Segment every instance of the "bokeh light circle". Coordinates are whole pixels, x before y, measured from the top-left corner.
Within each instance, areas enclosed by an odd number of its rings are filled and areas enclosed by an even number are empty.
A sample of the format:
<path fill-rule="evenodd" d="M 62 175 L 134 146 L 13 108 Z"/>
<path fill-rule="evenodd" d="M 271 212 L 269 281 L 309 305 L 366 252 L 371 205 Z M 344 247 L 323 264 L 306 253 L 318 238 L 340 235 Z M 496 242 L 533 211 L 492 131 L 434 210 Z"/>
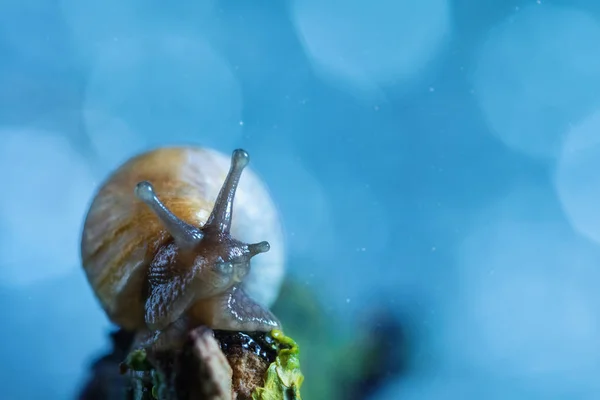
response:
<path fill-rule="evenodd" d="M 106 41 L 116 41 L 154 31 L 160 26 L 168 30 L 177 31 L 181 26 L 205 27 L 212 17 L 214 20 L 214 6 L 215 0 L 205 0 L 198 2 L 184 2 L 170 3 L 168 7 L 149 7 L 148 2 L 141 0 L 105 0 L 101 2 L 94 2 L 75 0 L 58 0 L 58 6 L 69 34 L 75 51 L 85 66 L 94 61 L 95 53 L 103 47 Z"/>
<path fill-rule="evenodd" d="M 131 131 L 143 138 L 149 147 L 177 143 L 193 143 L 216 148 L 232 148 L 241 135 L 241 118 L 242 102 L 240 86 L 229 66 L 200 35 L 172 31 L 126 38 L 115 41 L 105 42 L 98 53 L 86 92 L 85 109 L 109 115 L 125 123 Z M 94 135 L 98 128 L 89 117 L 86 121 L 89 134 Z M 103 135 L 110 135 L 118 141 L 118 132 L 104 132 Z"/>
<path fill-rule="evenodd" d="M 571 122 L 585 115 L 589 108 L 600 99 L 600 52 L 596 50 L 600 39 L 600 24 L 589 13 L 564 7 L 534 4 L 518 10 L 499 26 L 492 30 L 481 48 L 473 77 L 474 89 L 484 115 L 493 133 L 506 145 L 529 156 L 543 159 L 555 157 L 560 149 L 561 141 Z"/>
<path fill-rule="evenodd" d="M 82 110 L 82 117 L 85 124 L 85 134 L 92 151 L 102 170 L 107 173 L 131 157 L 145 150 L 149 146 L 146 138 L 131 129 L 126 122 L 103 112 L 92 110 Z"/>
<path fill-rule="evenodd" d="M 0 162 L 5 172 L 3 181 L 9 189 L 0 198 L 0 251 L 2 255 L 2 283 L 24 285 L 67 274 L 79 266 L 79 245 L 81 224 L 94 188 L 94 178 L 85 160 L 72 148 L 67 139 L 58 134 L 22 128 L 5 128 L 0 128 Z"/>
<path fill-rule="evenodd" d="M 552 201 L 552 190 L 533 188 L 520 188 L 482 211 L 473 223 L 458 252 L 458 292 L 452 313 L 456 315 L 449 327 L 445 353 L 458 365 L 466 366 L 491 374 L 525 378 L 546 385 L 549 379 L 559 386 L 566 384 L 591 385 L 595 380 L 595 367 L 600 351 L 597 335 L 600 330 L 600 318 L 596 311 L 600 305 L 600 297 L 595 285 L 600 279 L 600 250 L 573 233 L 566 222 L 560 218 L 560 206 Z"/>
<path fill-rule="evenodd" d="M 415 78 L 434 57 L 450 34 L 451 28 L 450 5 L 448 0 L 422 0 L 417 2 L 405 0 L 396 1 L 388 0 L 369 1 L 365 0 L 293 0 L 292 17 L 304 48 L 317 73 L 327 80 L 341 86 L 347 90 L 354 91 L 357 87 L 362 91 L 372 91 L 383 85 L 394 83 L 404 83 Z"/>
<path fill-rule="evenodd" d="M 555 180 L 556 189 L 564 210 L 573 227 L 581 234 L 600 244 L 600 109 L 572 128 L 564 141 L 557 165 Z"/>

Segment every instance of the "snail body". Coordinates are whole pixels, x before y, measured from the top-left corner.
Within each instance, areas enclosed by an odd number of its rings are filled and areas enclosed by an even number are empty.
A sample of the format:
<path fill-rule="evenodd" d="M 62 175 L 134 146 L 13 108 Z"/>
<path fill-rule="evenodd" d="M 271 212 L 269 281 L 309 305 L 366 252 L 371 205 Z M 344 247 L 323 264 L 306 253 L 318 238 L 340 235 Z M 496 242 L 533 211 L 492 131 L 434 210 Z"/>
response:
<path fill-rule="evenodd" d="M 93 200 L 84 223 L 81 246 L 81 259 L 87 278 L 108 318 L 114 323 L 129 331 L 146 329 L 160 331 L 185 318 L 197 325 L 203 324 L 213 329 L 247 331 L 268 331 L 280 326 L 279 321 L 268 309 L 278 294 L 284 271 L 283 237 L 277 211 L 264 185 L 252 171 L 242 172 L 250 160 L 245 150 L 235 150 L 230 161 L 222 154 L 211 149 L 195 147 L 170 147 L 156 149 L 134 157 L 119 167 L 100 188 Z M 250 259 L 261 253 L 253 262 L 250 269 Z"/>

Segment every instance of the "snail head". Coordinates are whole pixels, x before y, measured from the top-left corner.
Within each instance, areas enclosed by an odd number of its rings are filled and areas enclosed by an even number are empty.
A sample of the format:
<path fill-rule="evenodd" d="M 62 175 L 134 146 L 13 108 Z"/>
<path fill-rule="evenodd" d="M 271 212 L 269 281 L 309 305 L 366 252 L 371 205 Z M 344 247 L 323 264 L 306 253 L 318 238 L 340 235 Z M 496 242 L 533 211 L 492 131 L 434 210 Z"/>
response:
<path fill-rule="evenodd" d="M 208 272 L 212 279 L 211 284 L 215 290 L 222 290 L 236 283 L 241 282 L 250 270 L 250 261 L 255 255 L 269 251 L 270 247 L 269 243 L 265 241 L 249 244 L 240 241 L 232 237 L 230 233 L 232 220 L 233 202 L 242 172 L 249 162 L 249 156 L 247 152 L 241 149 L 237 149 L 232 153 L 230 168 L 218 195 L 211 213 L 205 224 L 201 227 L 191 225 L 179 218 L 161 202 L 154 190 L 153 185 L 147 181 L 140 181 L 135 188 L 135 196 L 149 207 L 172 237 L 178 249 L 177 257 L 190 260 L 183 263 L 197 269 L 206 277 Z"/>

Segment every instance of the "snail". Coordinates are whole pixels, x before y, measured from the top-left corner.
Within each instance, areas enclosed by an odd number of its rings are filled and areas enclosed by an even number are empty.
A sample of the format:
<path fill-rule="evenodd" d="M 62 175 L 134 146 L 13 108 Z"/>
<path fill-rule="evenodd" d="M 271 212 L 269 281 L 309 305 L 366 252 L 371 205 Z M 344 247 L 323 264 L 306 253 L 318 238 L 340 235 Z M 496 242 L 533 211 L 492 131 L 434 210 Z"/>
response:
<path fill-rule="evenodd" d="M 284 265 L 283 236 L 277 211 L 262 181 L 250 170 L 241 176 L 249 161 L 249 153 L 240 149 L 234 150 L 230 161 L 222 153 L 203 147 L 184 146 L 158 148 L 133 157 L 115 170 L 101 186 L 92 201 L 84 223 L 81 242 L 81 258 L 86 277 L 108 318 L 123 329 L 131 331 L 141 330 L 162 331 L 184 319 L 217 330 L 266 332 L 280 327 L 280 322 L 269 310 L 281 287 Z M 240 240 L 257 241 L 249 244 Z"/>

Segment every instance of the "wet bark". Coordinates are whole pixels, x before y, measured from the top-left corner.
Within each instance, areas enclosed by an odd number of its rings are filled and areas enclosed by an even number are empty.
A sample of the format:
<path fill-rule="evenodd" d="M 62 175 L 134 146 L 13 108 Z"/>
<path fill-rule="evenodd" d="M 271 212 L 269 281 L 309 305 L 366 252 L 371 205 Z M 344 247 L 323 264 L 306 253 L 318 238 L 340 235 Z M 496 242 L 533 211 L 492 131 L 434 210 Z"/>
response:
<path fill-rule="evenodd" d="M 93 363 L 90 378 L 80 394 L 79 400 L 149 400 L 153 399 L 170 400 L 204 399 L 211 400 L 240 400 L 251 399 L 253 391 L 264 384 L 264 378 L 268 367 L 275 360 L 276 354 L 263 334 L 250 334 L 238 332 L 213 331 L 205 327 L 198 327 L 188 332 L 187 337 L 181 345 L 167 350 L 136 350 L 136 336 L 121 330 L 112 334 L 113 350 Z"/>

